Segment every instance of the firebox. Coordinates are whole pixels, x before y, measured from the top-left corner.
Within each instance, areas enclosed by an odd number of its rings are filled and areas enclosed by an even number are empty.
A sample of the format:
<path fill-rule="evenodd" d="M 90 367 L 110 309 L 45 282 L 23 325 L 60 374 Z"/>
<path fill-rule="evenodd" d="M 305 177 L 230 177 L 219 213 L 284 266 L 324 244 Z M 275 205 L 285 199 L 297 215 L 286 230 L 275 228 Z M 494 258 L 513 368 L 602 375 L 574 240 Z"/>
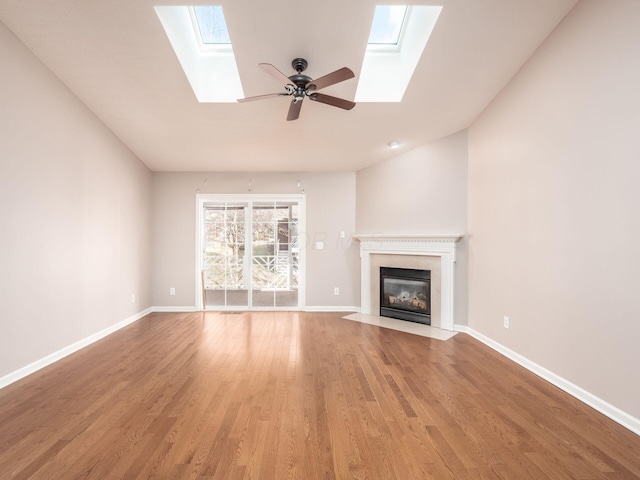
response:
<path fill-rule="evenodd" d="M 422 323 L 431 325 L 431 302 L 430 293 L 431 272 L 427 270 L 422 270 L 380 267 L 380 316 L 388 317 Z"/>

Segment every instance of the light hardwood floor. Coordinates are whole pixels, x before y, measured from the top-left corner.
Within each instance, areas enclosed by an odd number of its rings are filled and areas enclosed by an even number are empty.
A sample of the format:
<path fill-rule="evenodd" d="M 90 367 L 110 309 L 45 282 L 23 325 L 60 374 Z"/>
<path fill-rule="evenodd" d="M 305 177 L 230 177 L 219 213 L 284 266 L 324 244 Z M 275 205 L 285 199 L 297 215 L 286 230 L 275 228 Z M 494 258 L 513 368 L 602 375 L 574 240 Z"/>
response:
<path fill-rule="evenodd" d="M 87 348 L 0 391 L 0 478 L 5 479 L 294 479 L 614 479 L 640 478 L 640 438 L 465 334 L 459 334 L 445 342 L 342 319 L 340 314 L 267 312 L 234 314 L 198 313 L 185 314 L 153 314 Z"/>

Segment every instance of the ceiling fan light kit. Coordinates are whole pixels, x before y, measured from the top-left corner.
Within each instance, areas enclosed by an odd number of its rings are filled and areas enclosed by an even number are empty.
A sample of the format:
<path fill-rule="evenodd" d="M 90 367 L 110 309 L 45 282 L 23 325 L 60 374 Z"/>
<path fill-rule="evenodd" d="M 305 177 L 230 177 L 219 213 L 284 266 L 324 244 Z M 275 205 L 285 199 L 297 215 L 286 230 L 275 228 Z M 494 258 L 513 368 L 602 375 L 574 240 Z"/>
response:
<path fill-rule="evenodd" d="M 258 64 L 260 68 L 275 79 L 284 83 L 285 92 L 262 95 L 238 99 L 240 103 L 281 96 L 288 96 L 292 97 L 287 117 L 288 122 L 299 118 L 301 108 L 304 99 L 308 98 L 313 101 L 348 110 L 352 109 L 356 104 L 351 101 L 316 92 L 316 91 L 355 77 L 354 73 L 349 68 L 344 67 L 315 80 L 303 73 L 309 64 L 304 58 L 295 58 L 291 64 L 293 68 L 297 73 L 291 76 L 287 76 L 271 64 L 265 63 Z"/>

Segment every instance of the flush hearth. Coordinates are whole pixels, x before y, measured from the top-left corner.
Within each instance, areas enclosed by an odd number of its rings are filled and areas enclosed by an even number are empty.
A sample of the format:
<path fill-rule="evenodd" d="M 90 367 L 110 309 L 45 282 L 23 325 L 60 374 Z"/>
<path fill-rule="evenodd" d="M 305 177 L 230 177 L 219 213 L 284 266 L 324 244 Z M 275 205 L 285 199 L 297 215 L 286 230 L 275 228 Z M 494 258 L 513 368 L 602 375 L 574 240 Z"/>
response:
<path fill-rule="evenodd" d="M 431 272 L 427 270 L 417 270 L 413 269 L 380 267 L 380 316 L 393 318 L 431 325 Z"/>

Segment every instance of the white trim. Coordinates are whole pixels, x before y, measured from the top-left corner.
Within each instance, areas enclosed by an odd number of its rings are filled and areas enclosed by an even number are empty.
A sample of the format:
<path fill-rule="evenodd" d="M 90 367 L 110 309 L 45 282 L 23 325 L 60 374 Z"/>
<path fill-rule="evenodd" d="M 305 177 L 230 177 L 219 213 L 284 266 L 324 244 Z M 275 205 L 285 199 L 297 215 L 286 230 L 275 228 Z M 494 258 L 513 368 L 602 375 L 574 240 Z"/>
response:
<path fill-rule="evenodd" d="M 278 307 L 254 307 L 251 309 L 245 306 L 231 306 L 223 307 L 209 306 L 203 311 L 210 312 L 237 312 L 235 311 L 248 312 L 288 311 L 297 312 L 349 312 L 360 313 L 360 307 L 352 306 L 318 306 L 296 307 L 288 307 L 284 306 Z M 151 312 L 156 312 L 179 313 L 201 311 L 200 309 L 192 306 L 186 307 L 158 306 L 151 307 Z"/>
<path fill-rule="evenodd" d="M 372 240 L 388 241 L 392 240 L 400 242 L 414 242 L 418 241 L 423 242 L 456 242 L 464 237 L 460 234 L 386 234 L 374 233 L 372 234 L 357 234 L 353 237 L 364 240 Z"/>
<path fill-rule="evenodd" d="M 307 306 L 301 311 L 308 312 L 349 312 L 360 313 L 360 307 L 352 306 Z"/>
<path fill-rule="evenodd" d="M 128 325 L 144 317 L 152 312 L 152 308 L 148 308 L 143 311 L 136 314 L 118 323 L 106 328 L 72 344 L 46 356 L 36 361 L 0 378 L 0 389 L 5 387 L 54 363 L 78 351 Z"/>
<path fill-rule="evenodd" d="M 230 312 L 245 312 L 249 313 L 256 312 L 297 312 L 301 310 L 297 307 L 277 306 L 271 307 L 265 307 L 255 306 L 250 308 L 246 306 L 229 306 L 225 307 L 219 306 L 209 306 L 203 311 L 208 312 L 217 312 L 221 313 Z"/>
<path fill-rule="evenodd" d="M 608 417 L 634 433 L 640 436 L 640 419 L 634 417 L 578 386 L 497 342 L 465 325 L 455 325 L 455 330 L 459 332 L 466 333 L 525 368 Z"/>
<path fill-rule="evenodd" d="M 194 310 L 204 310 L 205 306 L 202 303 L 201 268 L 202 260 L 202 213 L 205 203 L 219 201 L 247 202 L 250 208 L 255 202 L 266 201 L 282 202 L 297 201 L 299 207 L 298 230 L 299 257 L 298 264 L 298 306 L 293 310 L 304 310 L 306 301 L 306 252 L 307 248 L 306 215 L 306 195 L 302 194 L 248 194 L 196 194 L 196 224 L 195 247 L 196 257 L 195 268 L 196 272 L 195 305 Z M 243 310 L 255 310 L 249 305 Z"/>
<path fill-rule="evenodd" d="M 150 308 L 153 313 L 178 313 L 193 312 L 197 311 L 196 307 L 192 306 L 154 306 Z"/>
<path fill-rule="evenodd" d="M 224 306 L 226 307 L 218 306 L 207 306 L 201 311 L 212 312 L 233 312 L 240 311 L 242 312 L 249 311 L 247 306 Z"/>
<path fill-rule="evenodd" d="M 361 271 L 361 314 L 372 314 L 371 309 L 371 254 L 437 256 L 441 257 L 441 319 L 440 328 L 444 330 L 453 331 L 454 325 L 454 270 L 456 243 L 464 236 L 456 234 L 445 234 L 441 235 L 429 234 L 358 234 L 353 236 L 360 241 Z"/>

